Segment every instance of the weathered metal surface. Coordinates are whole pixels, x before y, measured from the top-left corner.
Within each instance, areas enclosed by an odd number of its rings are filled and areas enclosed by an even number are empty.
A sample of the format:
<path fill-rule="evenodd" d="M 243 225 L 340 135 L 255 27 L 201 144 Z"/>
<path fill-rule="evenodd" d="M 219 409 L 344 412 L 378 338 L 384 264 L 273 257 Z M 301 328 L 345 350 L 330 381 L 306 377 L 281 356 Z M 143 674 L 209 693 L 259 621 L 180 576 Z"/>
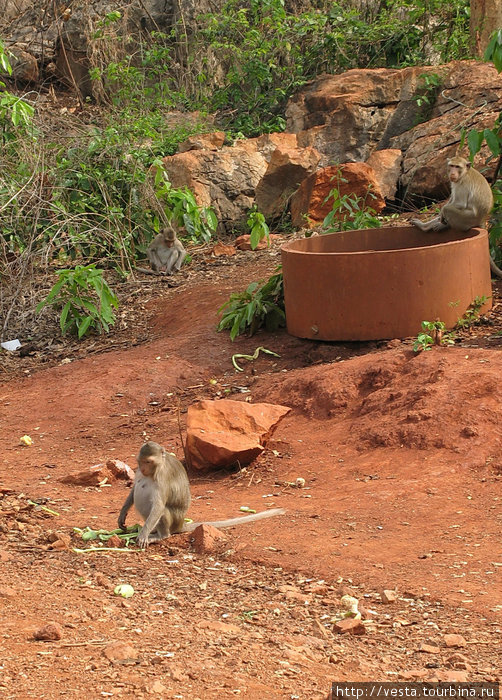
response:
<path fill-rule="evenodd" d="M 482 311 L 491 308 L 491 284 L 488 237 L 484 229 L 472 229 L 468 232 L 424 233 L 412 226 L 402 226 L 341 232 L 290 241 L 282 247 L 285 302 L 288 332 L 294 336 L 322 340 L 365 340 L 388 339 L 415 336 L 421 331 L 421 321 L 440 319 L 451 329 L 476 297 L 489 297 Z"/>

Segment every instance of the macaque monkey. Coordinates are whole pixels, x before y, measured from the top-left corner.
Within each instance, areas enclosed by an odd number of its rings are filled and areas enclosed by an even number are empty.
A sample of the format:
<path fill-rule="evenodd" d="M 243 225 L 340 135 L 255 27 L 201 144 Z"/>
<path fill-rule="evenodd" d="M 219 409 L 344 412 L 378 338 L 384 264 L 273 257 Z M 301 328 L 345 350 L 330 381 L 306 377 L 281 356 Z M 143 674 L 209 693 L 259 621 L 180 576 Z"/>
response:
<path fill-rule="evenodd" d="M 451 197 L 441 210 L 439 216 L 425 223 L 413 218 L 410 222 L 423 231 L 433 231 L 438 232 L 450 228 L 462 231 L 466 231 L 473 227 L 484 226 L 487 217 L 493 205 L 493 195 L 489 184 L 483 175 L 471 167 L 470 162 L 460 156 L 448 160 L 448 174 L 451 185 Z M 491 272 L 502 278 L 502 273 L 490 255 L 490 262 Z"/>
<path fill-rule="evenodd" d="M 200 523 L 185 523 L 184 519 L 191 500 L 189 481 L 185 469 L 179 460 L 170 454 L 158 443 L 150 441 L 142 445 L 137 458 L 138 464 L 134 483 L 119 514 L 118 527 L 124 530 L 127 513 L 133 504 L 145 521 L 139 533 L 137 543 L 143 549 L 150 544 L 168 537 L 172 534 L 193 531 Z M 222 528 L 255 521 L 284 513 L 284 509 L 273 509 L 261 513 L 220 521 L 205 523 Z"/>
<path fill-rule="evenodd" d="M 473 227 L 484 226 L 487 217 L 493 205 L 493 195 L 489 184 L 483 175 L 471 167 L 471 163 L 461 157 L 455 157 L 448 160 L 448 175 L 451 185 L 451 197 L 441 210 L 439 216 L 425 223 L 413 218 L 410 222 L 423 231 L 440 231 L 450 228 L 462 231 L 466 231 Z"/>
<path fill-rule="evenodd" d="M 179 271 L 187 253 L 183 245 L 179 240 L 173 228 L 169 225 L 164 228 L 162 232 L 155 237 L 147 249 L 147 256 L 150 262 L 151 267 L 154 272 L 163 272 L 170 275 L 172 271 Z"/>

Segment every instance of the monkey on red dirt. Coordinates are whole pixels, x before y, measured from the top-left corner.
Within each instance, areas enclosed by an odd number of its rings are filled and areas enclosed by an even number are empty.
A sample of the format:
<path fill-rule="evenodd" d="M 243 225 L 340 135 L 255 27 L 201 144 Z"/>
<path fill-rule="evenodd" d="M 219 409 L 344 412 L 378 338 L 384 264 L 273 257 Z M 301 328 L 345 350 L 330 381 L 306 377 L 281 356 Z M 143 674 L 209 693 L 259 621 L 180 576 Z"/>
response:
<path fill-rule="evenodd" d="M 461 157 L 455 157 L 448 160 L 448 175 L 451 186 L 451 195 L 449 200 L 442 208 L 439 215 L 428 222 L 423 222 L 414 218 L 410 222 L 423 231 L 433 231 L 437 232 L 451 228 L 461 231 L 466 231 L 473 227 L 484 226 L 488 215 L 493 206 L 493 196 L 490 185 L 483 175 L 471 167 L 470 162 Z M 502 272 L 490 257 L 491 270 L 498 276 L 502 276 Z"/>
<path fill-rule="evenodd" d="M 172 534 L 193 531 L 200 523 L 185 523 L 184 519 L 191 500 L 189 480 L 182 463 L 156 442 L 150 441 L 142 445 L 137 458 L 138 464 L 134 483 L 118 516 L 118 527 L 124 530 L 127 513 L 133 504 L 145 521 L 139 533 L 137 543 L 143 549 L 151 543 L 167 538 Z M 205 523 L 216 527 L 223 528 L 255 521 L 284 513 L 284 509 L 274 509 L 260 513 L 221 521 Z"/>
<path fill-rule="evenodd" d="M 154 272 L 163 272 L 169 275 L 173 271 L 178 272 L 187 254 L 185 248 L 177 236 L 173 228 L 169 225 L 164 228 L 162 232 L 155 237 L 147 249 L 147 256 L 150 262 L 151 267 Z"/>

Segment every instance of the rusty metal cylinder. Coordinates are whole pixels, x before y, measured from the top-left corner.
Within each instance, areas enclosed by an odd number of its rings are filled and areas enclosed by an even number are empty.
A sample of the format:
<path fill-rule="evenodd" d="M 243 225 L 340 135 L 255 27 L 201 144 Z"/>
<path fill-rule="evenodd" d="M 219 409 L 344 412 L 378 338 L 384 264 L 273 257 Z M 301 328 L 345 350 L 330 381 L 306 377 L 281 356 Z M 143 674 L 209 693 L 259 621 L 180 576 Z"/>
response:
<path fill-rule="evenodd" d="M 486 230 L 477 228 L 464 232 L 425 233 L 413 226 L 402 226 L 348 231 L 293 240 L 285 244 L 281 250 L 284 279 L 284 292 L 288 333 L 305 338 L 336 341 L 357 341 L 399 338 L 415 336 L 421 331 L 421 322 L 439 320 L 452 329 L 477 296 L 487 298 L 482 308 L 483 312 L 491 308 L 491 284 L 488 235 Z"/>

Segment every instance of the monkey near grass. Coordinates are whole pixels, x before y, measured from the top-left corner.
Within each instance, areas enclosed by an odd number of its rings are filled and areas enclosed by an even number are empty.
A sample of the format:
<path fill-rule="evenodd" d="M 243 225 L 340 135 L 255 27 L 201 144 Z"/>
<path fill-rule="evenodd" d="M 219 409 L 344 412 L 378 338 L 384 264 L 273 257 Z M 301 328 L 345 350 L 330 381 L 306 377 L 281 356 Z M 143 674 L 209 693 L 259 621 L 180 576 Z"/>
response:
<path fill-rule="evenodd" d="M 462 231 L 466 231 L 473 227 L 483 226 L 493 205 L 493 195 L 489 184 L 483 175 L 471 167 L 471 163 L 461 157 L 455 157 L 448 160 L 448 175 L 451 186 L 451 195 L 448 201 L 441 210 L 439 216 L 425 223 L 413 218 L 411 222 L 423 231 L 433 231 L 437 232 L 450 228 Z"/>
<path fill-rule="evenodd" d="M 178 272 L 187 254 L 183 245 L 177 237 L 176 233 L 170 225 L 165 227 L 163 231 L 154 238 L 147 250 L 147 256 L 150 262 L 151 267 L 154 272 L 164 272 L 170 275 L 172 271 Z"/>
<path fill-rule="evenodd" d="M 134 483 L 118 516 L 118 526 L 124 530 L 127 514 L 133 504 L 145 521 L 139 533 L 137 542 L 140 547 L 145 548 L 150 543 L 164 539 L 175 533 L 190 532 L 203 523 L 185 523 L 184 519 L 189 507 L 191 499 L 189 481 L 184 467 L 180 461 L 156 442 L 150 441 L 142 446 L 137 457 L 138 465 Z M 284 513 L 284 509 L 272 509 L 261 513 L 224 520 L 206 523 L 221 528 L 252 522 Z"/>

